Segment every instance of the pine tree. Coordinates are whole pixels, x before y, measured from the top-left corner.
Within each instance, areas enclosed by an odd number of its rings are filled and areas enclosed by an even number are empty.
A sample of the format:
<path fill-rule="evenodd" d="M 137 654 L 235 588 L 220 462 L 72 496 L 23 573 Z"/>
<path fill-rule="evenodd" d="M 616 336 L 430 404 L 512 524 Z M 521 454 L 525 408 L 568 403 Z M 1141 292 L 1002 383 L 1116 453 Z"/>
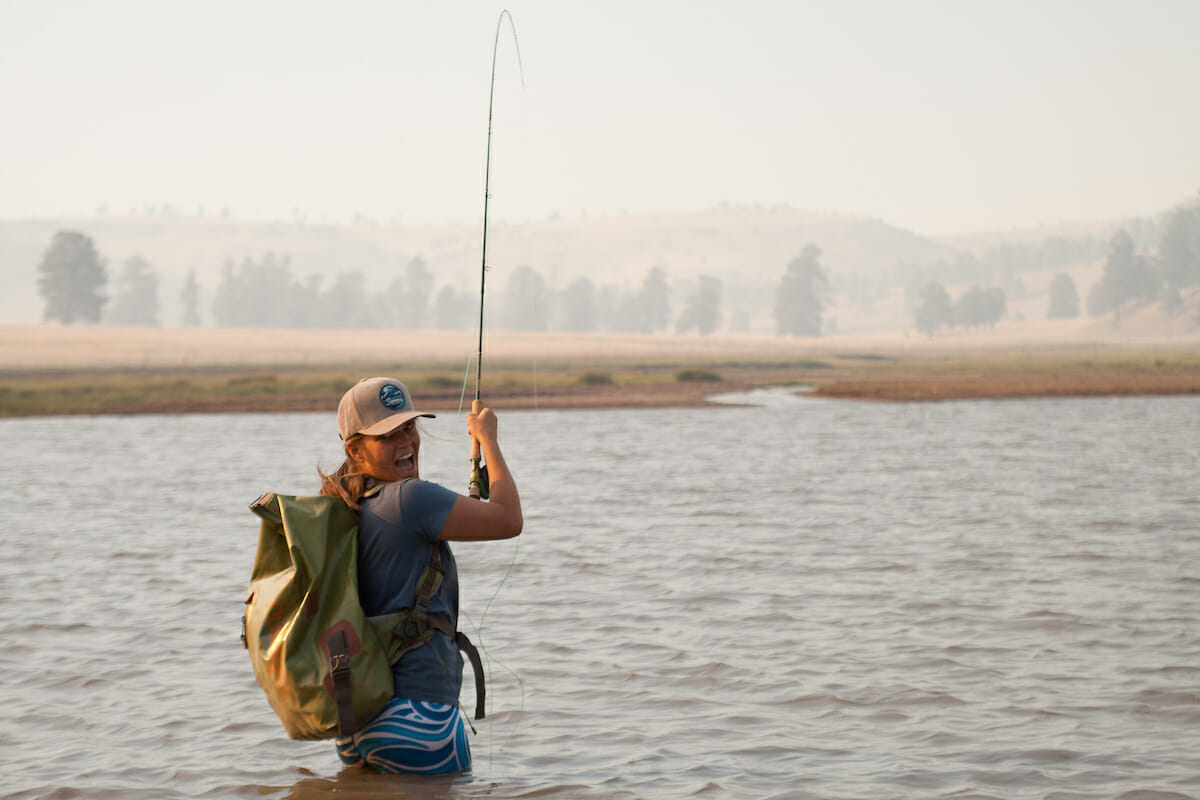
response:
<path fill-rule="evenodd" d="M 722 286 L 721 281 L 709 275 L 700 275 L 694 292 L 689 297 L 676 322 L 676 332 L 683 333 L 694 330 L 703 335 L 709 335 L 715 332 L 721 320 L 722 314 L 721 308 Z"/>
<path fill-rule="evenodd" d="M 38 293 L 45 299 L 43 318 L 47 321 L 57 321 L 67 325 L 77 322 L 98 323 L 107 298 L 102 291 L 107 282 L 105 266 L 90 237 L 76 231 L 59 231 L 54 236 L 39 265 Z"/>
<path fill-rule="evenodd" d="M 1047 319 L 1057 319 L 1074 318 L 1079 316 L 1079 299 L 1075 283 L 1068 273 L 1058 273 L 1055 277 L 1050 288 L 1049 308 L 1047 314 Z"/>
<path fill-rule="evenodd" d="M 1178 288 L 1191 286 L 1200 282 L 1200 208 L 1181 207 L 1174 210 L 1168 219 L 1160 241 L 1158 260 L 1160 272 L 1166 284 Z"/>
<path fill-rule="evenodd" d="M 791 261 L 777 289 L 774 310 L 777 332 L 782 335 L 819 336 L 821 332 L 823 310 L 829 287 L 828 276 L 819 263 L 820 249 L 810 244 L 804 248 L 800 255 Z"/>
<path fill-rule="evenodd" d="M 1089 293 L 1088 309 L 1090 314 L 1097 316 L 1113 311 L 1120 313 L 1121 306 L 1130 300 L 1151 299 L 1156 296 L 1161 283 L 1150 269 L 1145 258 L 1136 252 L 1133 238 L 1122 228 L 1111 239 L 1109 252 L 1106 258 L 1101 279 Z"/>
<path fill-rule="evenodd" d="M 636 316 L 635 329 L 643 333 L 654 333 L 665 329 L 669 326 L 670 316 L 669 289 L 665 270 L 660 265 L 656 265 L 649 270 L 635 299 Z"/>
<path fill-rule="evenodd" d="M 933 334 L 942 327 L 952 324 L 954 319 L 953 309 L 949 295 L 943 285 L 937 282 L 932 282 L 926 285 L 914 310 L 915 321 L 917 329 L 932 338 Z"/>
<path fill-rule="evenodd" d="M 201 325 L 201 320 L 199 311 L 200 289 L 194 268 L 189 270 L 183 287 L 180 294 L 180 300 L 182 308 L 181 324 L 186 327 L 195 327 Z"/>
<path fill-rule="evenodd" d="M 159 304 L 157 292 L 158 286 L 158 276 L 149 263 L 141 256 L 135 255 L 125 261 L 123 270 L 118 276 L 116 281 L 118 289 L 106 318 L 108 322 L 121 325 L 154 326 L 158 324 Z"/>

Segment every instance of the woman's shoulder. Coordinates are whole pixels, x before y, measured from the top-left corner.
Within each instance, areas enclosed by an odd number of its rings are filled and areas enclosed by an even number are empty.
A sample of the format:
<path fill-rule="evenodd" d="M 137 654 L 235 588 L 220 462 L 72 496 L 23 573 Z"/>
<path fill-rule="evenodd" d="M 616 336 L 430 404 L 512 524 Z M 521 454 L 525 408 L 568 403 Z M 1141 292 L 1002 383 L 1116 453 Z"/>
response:
<path fill-rule="evenodd" d="M 451 505 L 458 496 L 455 492 L 437 483 L 417 478 L 407 478 L 400 481 L 379 484 L 375 494 L 364 499 L 364 503 L 386 506 L 391 505 L 403 506 L 432 504 L 437 505 Z"/>
<path fill-rule="evenodd" d="M 374 530 L 382 524 L 386 528 L 399 525 L 402 530 L 414 532 L 431 541 L 438 540 L 443 525 L 458 497 L 453 491 L 433 482 L 412 478 L 392 483 L 382 483 L 374 495 L 363 500 L 360 512 L 360 523 Z"/>

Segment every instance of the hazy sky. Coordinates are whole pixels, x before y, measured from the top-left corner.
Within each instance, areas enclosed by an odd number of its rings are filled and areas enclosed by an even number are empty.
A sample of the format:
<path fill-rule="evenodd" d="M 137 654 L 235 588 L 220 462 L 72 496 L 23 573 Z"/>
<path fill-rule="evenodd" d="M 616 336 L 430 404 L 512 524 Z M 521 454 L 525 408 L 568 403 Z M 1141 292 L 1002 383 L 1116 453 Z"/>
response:
<path fill-rule="evenodd" d="M 1161 211 L 1200 191 L 1200 2 L 1196 0 L 994 0 L 590 2 L 511 0 L 526 80 L 523 90 L 511 33 L 501 30 L 492 152 L 492 219 L 523 220 L 758 204 L 871 216 L 930 235 L 1065 221 L 1104 219 Z M 184 214 L 230 212 L 239 218 L 349 221 L 358 213 L 379 221 L 473 221 L 481 217 L 490 67 L 500 5 L 476 2 L 165 0 L 0 0 L 0 219 L 131 211 L 168 203 Z"/>

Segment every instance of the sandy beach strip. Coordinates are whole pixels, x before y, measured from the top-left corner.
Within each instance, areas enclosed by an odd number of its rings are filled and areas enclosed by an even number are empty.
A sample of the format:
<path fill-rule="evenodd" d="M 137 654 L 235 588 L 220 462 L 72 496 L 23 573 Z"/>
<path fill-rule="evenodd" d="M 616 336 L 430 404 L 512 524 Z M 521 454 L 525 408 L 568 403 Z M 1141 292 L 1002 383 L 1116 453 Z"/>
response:
<path fill-rule="evenodd" d="M 1020 337 L 1011 329 L 971 336 L 921 337 L 828 337 L 624 335 L 552 333 L 491 333 L 485 336 L 483 400 L 496 408 L 569 408 L 685 406 L 709 403 L 712 396 L 775 386 L 802 387 L 817 397 L 883 401 L 917 401 L 981 398 L 1200 393 L 1200 337 L 1117 341 L 1051 340 Z M 406 381 L 424 406 L 436 410 L 457 410 L 473 387 L 477 340 L 471 332 L 140 328 L 0 324 L 0 415 L 332 410 L 345 387 L 368 374 L 392 374 Z"/>

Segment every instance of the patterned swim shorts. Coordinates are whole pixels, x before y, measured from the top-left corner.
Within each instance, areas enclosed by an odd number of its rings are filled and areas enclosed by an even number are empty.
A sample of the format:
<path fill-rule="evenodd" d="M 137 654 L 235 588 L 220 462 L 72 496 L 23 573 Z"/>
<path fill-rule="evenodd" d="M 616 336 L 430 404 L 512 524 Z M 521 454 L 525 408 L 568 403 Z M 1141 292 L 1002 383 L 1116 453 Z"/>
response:
<path fill-rule="evenodd" d="M 457 772 L 470 768 L 471 758 L 465 723 L 459 708 L 454 706 L 393 698 L 374 719 L 353 736 L 336 740 L 338 756 L 344 764 L 351 766 L 368 766 L 381 772 L 394 773 L 440 774 Z"/>

